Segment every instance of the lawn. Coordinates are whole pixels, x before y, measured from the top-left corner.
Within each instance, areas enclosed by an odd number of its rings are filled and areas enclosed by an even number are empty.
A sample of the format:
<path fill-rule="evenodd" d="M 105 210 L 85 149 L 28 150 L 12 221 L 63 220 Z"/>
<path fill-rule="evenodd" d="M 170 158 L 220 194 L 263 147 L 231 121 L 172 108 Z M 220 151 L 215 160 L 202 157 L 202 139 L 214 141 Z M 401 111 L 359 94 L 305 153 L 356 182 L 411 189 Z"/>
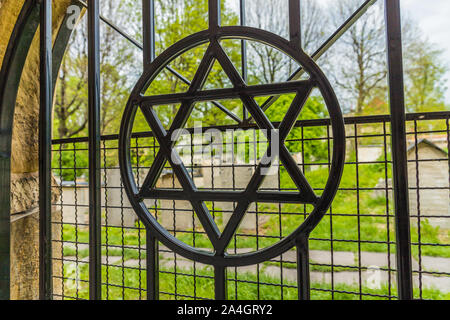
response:
<path fill-rule="evenodd" d="M 346 164 L 340 188 L 336 196 L 331 209 L 310 236 L 310 250 L 328 250 L 357 252 L 361 251 L 395 253 L 395 226 L 392 200 L 387 200 L 384 192 L 376 193 L 373 189 L 380 180 L 390 177 L 390 173 L 385 171 L 385 163 L 361 165 Z M 229 246 L 230 250 L 242 248 L 253 250 L 270 246 L 289 234 L 300 225 L 313 208 L 307 205 L 284 204 L 280 205 L 257 204 L 255 211 L 251 213 L 265 218 L 263 223 L 253 230 L 239 229 Z M 229 281 L 229 299 L 297 299 L 296 284 L 283 282 L 285 286 L 281 288 L 278 280 L 261 273 L 258 279 L 255 274 L 237 274 L 239 281 Z M 135 248 L 146 244 L 145 230 L 140 222 L 135 228 L 102 227 L 102 243 L 109 245 L 103 247 L 102 254 L 112 257 L 119 257 L 124 261 L 131 259 L 145 259 L 145 250 L 139 250 Z M 161 298 L 173 300 L 175 291 L 178 299 L 188 296 L 211 298 L 212 274 L 211 270 L 197 269 L 195 283 L 193 277 L 188 275 L 174 275 L 173 270 L 167 269 L 161 271 L 160 278 Z M 103 280 L 113 285 L 103 288 L 103 296 L 112 299 L 137 299 L 145 297 L 145 291 L 127 288 L 145 288 L 145 272 L 127 268 L 103 266 Z M 390 294 L 387 287 L 375 290 L 363 287 L 361 296 L 358 286 L 349 286 L 338 284 L 331 288 L 331 284 L 317 283 L 312 285 L 312 299 L 374 299 L 384 299 Z M 421 243 L 430 244 L 420 246 L 422 256 L 430 256 L 450 258 L 450 231 L 432 226 L 426 219 L 422 219 L 420 231 Z M 178 230 L 174 233 L 177 238 L 190 245 L 200 248 L 211 248 L 211 244 L 200 226 L 194 230 Z M 63 225 L 63 240 L 88 244 L 89 236 L 87 228 L 76 228 L 71 225 Z M 313 187 L 320 193 L 325 184 L 324 177 L 328 177 L 328 167 L 318 166 L 315 170 L 306 170 L 305 175 Z M 78 249 L 73 246 L 64 246 L 64 256 L 76 256 L 80 259 L 90 255 L 85 246 Z M 220 229 L 224 227 L 223 212 L 219 206 L 208 205 Z M 436 290 L 424 289 L 423 299 L 441 299 L 450 297 Z M 295 187 L 285 171 L 281 170 L 280 179 L 280 187 L 287 190 Z M 81 282 L 78 292 L 80 298 L 87 297 L 87 283 Z M 417 220 L 411 227 L 412 242 L 418 242 Z M 311 265 L 311 271 L 329 272 L 331 267 Z M 87 266 L 80 265 L 81 279 L 87 280 Z M 412 246 L 413 255 L 417 260 L 419 253 L 419 246 Z M 65 294 L 69 296 L 76 296 L 76 290 L 68 290 Z M 335 267 L 334 272 L 350 270 Z M 183 274 L 192 274 L 192 270 L 182 270 Z M 391 295 L 395 295 L 395 288 L 391 288 Z M 230 278 L 235 279 L 233 274 L 229 273 Z M 369 293 L 375 296 L 367 296 L 363 293 Z"/>
<path fill-rule="evenodd" d="M 262 273 L 258 276 L 248 273 L 238 273 L 236 278 L 232 267 L 228 275 L 228 300 L 256 300 L 260 299 L 273 300 L 294 300 L 298 298 L 296 284 L 285 280 L 281 287 L 279 280 L 268 276 Z M 179 300 L 190 299 L 194 296 L 198 299 L 212 299 L 214 281 L 213 280 L 213 271 L 209 268 L 203 269 L 197 268 L 194 276 L 194 270 L 178 269 L 175 276 L 173 268 L 160 270 L 160 298 L 166 300 L 178 299 Z M 104 266 L 102 272 L 103 281 L 102 294 L 104 299 L 117 300 L 133 300 L 146 299 L 146 273 L 133 268 L 109 267 Z M 358 286 L 353 286 L 337 284 L 332 289 L 331 285 L 320 283 L 312 283 L 311 298 L 315 300 L 357 300 L 361 299 L 368 300 L 378 299 L 385 300 L 396 295 L 396 288 L 391 288 L 391 295 L 387 286 L 378 289 L 370 289 L 363 286 L 360 291 Z M 69 273 L 66 266 L 66 275 L 69 279 L 65 281 L 64 295 L 69 298 L 88 299 L 88 266 L 80 264 L 79 282 L 74 281 L 74 273 Z M 423 289 L 423 298 L 435 300 L 450 299 L 450 294 L 443 294 L 437 290 Z"/>

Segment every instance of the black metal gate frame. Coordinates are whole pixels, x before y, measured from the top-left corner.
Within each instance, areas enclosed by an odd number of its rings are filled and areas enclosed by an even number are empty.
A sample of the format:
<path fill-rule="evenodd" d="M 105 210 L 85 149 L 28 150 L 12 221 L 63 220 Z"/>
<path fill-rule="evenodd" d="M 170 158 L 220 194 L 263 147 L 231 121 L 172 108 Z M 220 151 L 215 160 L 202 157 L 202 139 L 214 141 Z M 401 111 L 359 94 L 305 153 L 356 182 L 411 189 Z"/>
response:
<path fill-rule="evenodd" d="M 41 230 L 40 243 L 40 299 L 52 299 L 51 240 L 50 226 L 51 220 L 50 158 L 51 136 L 50 127 L 53 90 L 55 86 L 56 76 L 72 31 L 63 23 L 52 49 L 51 34 L 51 0 L 31 0 L 25 2 L 14 29 L 2 64 L 0 83 L 0 183 L 0 203 L 3 209 L 0 215 L 0 299 L 9 299 L 10 237 L 10 163 L 12 128 L 14 109 L 20 78 L 28 51 L 39 24 L 41 24 L 41 103 L 40 128 L 40 226 Z M 391 118 L 397 253 L 397 270 L 399 299 L 412 300 L 412 279 L 406 147 L 404 94 L 403 81 L 400 9 L 400 0 L 385 0 Z M 87 4 L 81 1 L 72 1 L 80 7 L 88 7 L 89 53 L 89 131 L 90 167 L 90 299 L 101 299 L 100 206 L 100 139 L 98 117 L 100 105 L 99 98 L 99 21 L 102 20 L 142 50 L 145 70 L 150 70 L 155 56 L 154 0 L 143 0 L 143 19 L 144 41 L 142 45 L 133 39 L 108 20 L 99 15 L 99 0 L 89 0 Z M 158 299 L 157 240 L 152 232 L 147 232 L 147 245 L 148 299 Z M 316 60 L 326 51 L 353 25 L 376 0 L 367 0 L 310 58 Z M 290 46 L 301 49 L 300 28 L 300 0 L 290 0 Z M 299 299 L 309 299 L 309 281 L 308 268 L 299 268 Z M 220 0 L 209 0 L 210 29 L 220 30 L 219 14 Z M 216 268 L 216 298 L 225 299 L 225 285 L 226 281 L 224 267 Z M 295 243 L 299 249 L 299 265 L 307 266 L 307 237 L 301 237 Z M 247 72 L 246 67 L 246 49 L 244 44 L 242 48 L 243 67 L 242 74 L 245 82 Z M 244 16 L 245 0 L 240 0 L 241 18 L 241 25 L 245 25 Z M 266 110 L 276 99 L 276 89 L 273 97 L 266 101 L 261 107 Z M 304 71 L 300 69 L 289 77 L 288 81 L 297 80 Z M 191 83 L 176 71 L 168 69 L 187 84 Z M 244 109 L 244 118 L 241 122 L 244 126 L 251 118 Z M 216 106 L 222 109 L 220 103 L 214 102 Z"/>

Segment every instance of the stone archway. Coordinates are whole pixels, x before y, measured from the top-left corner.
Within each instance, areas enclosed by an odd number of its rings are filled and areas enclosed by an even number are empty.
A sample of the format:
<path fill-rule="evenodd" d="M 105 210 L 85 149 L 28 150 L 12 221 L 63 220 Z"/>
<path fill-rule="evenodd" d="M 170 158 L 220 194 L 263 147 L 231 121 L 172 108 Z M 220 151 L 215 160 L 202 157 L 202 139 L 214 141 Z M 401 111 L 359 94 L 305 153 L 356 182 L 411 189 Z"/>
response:
<path fill-rule="evenodd" d="M 10 299 L 38 299 L 39 295 L 39 212 L 38 208 L 39 182 L 38 169 L 39 171 L 38 154 L 39 106 L 39 61 L 39 33 L 36 31 L 27 55 L 20 81 L 15 105 L 11 153 L 11 188 L 10 192 L 11 208 L 11 268 L 11 278 Z M 10 38 L 22 8 L 26 0 L 0 0 L 0 28 L 4 36 L 0 39 L 0 64 L 3 62 Z M 59 30 L 66 14 L 68 6 L 73 2 L 70 0 L 53 1 L 53 30 Z M 58 258 L 62 251 L 54 249 L 54 257 Z M 55 292 L 59 290 L 60 285 L 55 281 Z M 58 212 L 54 211 L 55 219 L 58 219 Z M 55 261 L 55 267 L 61 265 Z M 58 32 L 54 32 L 54 40 Z M 9 193 L 8 189 L 3 191 Z M 32 1 L 37 5 L 37 1 Z"/>

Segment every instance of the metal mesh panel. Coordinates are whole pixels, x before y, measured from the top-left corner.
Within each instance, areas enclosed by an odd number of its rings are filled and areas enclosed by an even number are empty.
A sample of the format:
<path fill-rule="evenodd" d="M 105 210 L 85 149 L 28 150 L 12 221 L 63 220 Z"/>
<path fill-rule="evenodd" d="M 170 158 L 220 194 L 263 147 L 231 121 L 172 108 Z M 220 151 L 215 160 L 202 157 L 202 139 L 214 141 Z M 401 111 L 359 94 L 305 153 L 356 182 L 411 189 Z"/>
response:
<path fill-rule="evenodd" d="M 389 116 L 384 116 L 346 118 L 348 151 L 342 183 L 333 205 L 310 239 L 311 299 L 390 299 L 396 297 L 395 236 L 392 197 Z M 411 223 L 415 297 L 426 299 L 445 297 L 450 274 L 445 262 L 450 253 L 450 245 L 448 237 L 449 167 L 448 147 L 450 139 L 448 113 L 408 114 L 408 127 Z M 145 229 L 137 219 L 126 198 L 118 172 L 117 162 L 117 136 L 107 136 L 102 138 L 102 290 L 104 299 L 146 299 L 146 242 Z M 62 211 L 62 221 L 54 221 L 54 232 L 61 233 L 61 240 L 54 240 L 54 245 L 61 249 L 64 270 L 62 292 L 55 291 L 55 297 L 88 299 L 88 232 L 86 193 L 88 182 L 81 179 L 86 173 L 85 164 L 77 163 L 77 155 L 86 152 L 86 142 L 81 138 L 53 141 L 53 174 L 63 181 L 72 176 L 74 183 L 60 182 L 54 188 L 60 192 L 60 200 L 56 206 Z M 228 267 L 228 298 L 233 299 L 297 299 L 296 253 L 291 250 L 279 257 L 258 265 L 243 267 Z M 229 253 L 241 253 L 263 248 L 283 238 L 309 214 L 311 209 L 308 205 L 270 204 L 258 203 L 251 207 L 228 249 Z M 214 299 L 214 274 L 212 268 L 186 259 L 159 245 L 159 282 L 161 299 Z M 320 177 L 327 175 L 330 159 L 329 151 L 333 142 L 327 120 L 299 121 L 296 126 L 300 134 L 286 140 L 300 147 L 296 160 L 319 196 L 323 187 Z M 179 239 L 197 248 L 208 248 L 206 237 L 191 207 L 180 201 L 160 200 L 147 203 L 160 223 Z M 247 170 L 251 171 L 256 164 L 234 161 L 225 165 L 212 160 L 196 163 L 193 152 L 184 158 L 190 173 L 200 188 L 239 190 Z M 133 157 L 133 169 L 140 185 L 159 147 L 149 132 L 134 134 L 131 150 Z M 263 144 L 256 129 L 249 127 L 244 149 L 247 157 L 258 152 L 258 144 Z M 207 203 L 219 227 L 223 224 L 232 209 L 219 202 Z M 289 184 L 283 181 L 284 168 L 280 164 L 266 189 L 290 190 Z M 177 187 L 177 182 L 168 166 L 159 183 L 167 187 Z M 319 145 L 325 153 L 320 157 L 311 156 L 307 151 L 314 145 Z M 323 135 L 311 137 L 307 132 L 321 127 Z M 240 142 L 233 138 L 232 159 L 236 157 L 235 148 Z M 223 132 L 232 127 L 219 127 Z M 59 279 L 56 269 L 53 278 Z"/>

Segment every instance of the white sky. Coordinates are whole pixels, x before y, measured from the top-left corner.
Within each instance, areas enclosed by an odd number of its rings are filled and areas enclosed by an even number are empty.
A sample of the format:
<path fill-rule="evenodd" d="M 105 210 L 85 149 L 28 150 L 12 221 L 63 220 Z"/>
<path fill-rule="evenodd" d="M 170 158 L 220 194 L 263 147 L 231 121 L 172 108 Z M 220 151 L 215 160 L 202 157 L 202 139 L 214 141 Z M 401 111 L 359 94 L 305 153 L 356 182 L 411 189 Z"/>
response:
<path fill-rule="evenodd" d="M 400 0 L 402 11 L 417 22 L 424 35 L 432 42 L 437 44 L 441 48 L 445 50 L 443 57 L 444 62 L 450 69 L 450 0 Z M 450 70 L 447 75 L 447 81 L 446 103 L 450 105 Z M 316 0 L 325 6 L 329 3 L 337 0 Z M 365 1 L 360 0 L 361 4 Z"/>
<path fill-rule="evenodd" d="M 450 0 L 400 0 L 403 14 L 406 14 L 417 22 L 424 36 L 428 37 L 429 40 L 434 43 L 440 48 L 444 50 L 443 57 L 442 55 L 443 61 L 449 69 L 446 77 L 447 79 L 446 103 L 450 105 Z M 315 0 L 325 7 L 329 4 L 338 0 Z M 238 0 L 228 0 L 235 7 L 236 11 L 238 7 Z M 361 4 L 364 3 L 364 0 L 360 0 Z M 382 0 L 377 0 L 381 2 Z"/>
<path fill-rule="evenodd" d="M 450 68 L 450 0 L 401 0 L 402 10 L 407 11 L 410 16 L 419 24 L 420 28 L 426 37 L 428 37 L 430 41 L 437 44 L 437 46 L 445 50 L 443 57 L 448 67 Z M 450 80 L 447 83 L 446 103 L 450 104 Z M 450 72 L 448 72 L 447 79 L 450 79 Z"/>

